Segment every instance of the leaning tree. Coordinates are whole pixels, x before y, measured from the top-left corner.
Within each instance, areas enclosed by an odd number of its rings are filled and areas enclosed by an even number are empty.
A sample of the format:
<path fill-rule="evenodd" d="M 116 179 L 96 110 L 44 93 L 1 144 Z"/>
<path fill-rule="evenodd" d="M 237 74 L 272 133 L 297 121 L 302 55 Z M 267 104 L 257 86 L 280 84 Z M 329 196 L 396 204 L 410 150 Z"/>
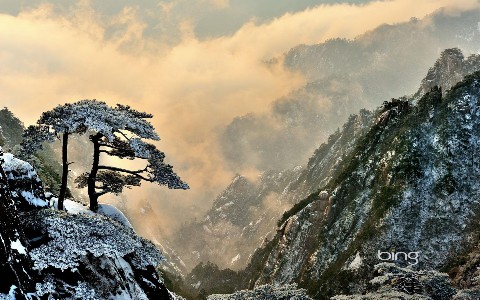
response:
<path fill-rule="evenodd" d="M 104 102 L 95 100 L 82 100 L 77 102 L 58 106 L 52 110 L 42 114 L 36 125 L 31 126 L 26 129 L 22 146 L 22 151 L 26 154 L 30 154 L 40 149 L 43 142 L 47 141 L 52 142 L 55 136 L 62 139 L 62 181 L 57 208 L 62 209 L 67 186 L 68 168 L 68 139 L 71 134 L 81 134 L 88 133 L 90 140 L 93 144 L 93 161 L 91 170 L 79 176 L 75 181 L 79 188 L 87 187 L 91 210 L 96 211 L 98 207 L 98 198 L 107 193 L 120 194 L 125 187 L 140 186 L 142 181 L 146 181 L 164 185 L 172 189 L 189 189 L 188 185 L 184 182 L 173 172 L 172 167 L 164 162 L 165 155 L 152 144 L 144 140 L 160 140 L 153 127 L 147 120 L 153 117 L 151 114 L 140 112 L 123 105 L 117 105 L 114 109 Z M 102 153 L 110 156 L 132 160 L 139 159 L 147 161 L 145 167 L 138 170 L 132 170 L 125 168 L 100 164 L 100 157 Z"/>
<path fill-rule="evenodd" d="M 152 144 L 144 140 L 160 140 L 151 123 L 147 119 L 153 118 L 151 114 L 140 112 L 123 105 L 118 105 L 114 108 L 109 107 L 106 103 L 94 100 L 84 100 L 76 103 L 76 114 L 81 117 L 81 122 L 90 133 L 89 138 L 93 145 L 93 162 L 90 172 L 84 173 L 75 180 L 79 188 L 87 187 L 90 203 L 90 209 L 94 211 L 98 210 L 98 197 L 108 193 L 120 194 L 124 188 L 130 188 L 134 186 L 140 186 L 141 182 L 145 181 L 164 185 L 171 189 L 189 189 L 188 185 L 180 179 L 178 175 L 173 172 L 172 166 L 164 162 L 165 155 Z M 138 159 L 146 161 L 145 166 L 137 170 L 133 170 L 119 166 L 101 164 L 100 159 L 102 153 L 109 156 L 132 160 Z"/>

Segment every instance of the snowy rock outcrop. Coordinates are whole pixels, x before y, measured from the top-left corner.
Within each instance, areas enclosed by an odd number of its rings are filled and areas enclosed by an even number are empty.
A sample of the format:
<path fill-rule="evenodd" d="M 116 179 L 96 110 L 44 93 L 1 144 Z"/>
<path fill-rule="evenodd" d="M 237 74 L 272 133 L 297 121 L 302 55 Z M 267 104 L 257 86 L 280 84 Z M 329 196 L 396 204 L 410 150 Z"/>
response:
<path fill-rule="evenodd" d="M 12 199 L 19 205 L 27 209 L 29 207 L 44 207 L 48 206 L 48 201 L 46 201 L 42 183 L 37 173 L 32 166 L 28 163 L 15 157 L 10 153 L 4 153 L 0 158 L 3 162 L 2 163 L 3 168 L 7 177 Z"/>
<path fill-rule="evenodd" d="M 0 298 L 4 294 L 5 298 L 15 299 L 15 295 L 19 294 L 19 299 L 24 299 L 26 294 L 34 288 L 33 281 L 39 279 L 39 276 L 32 270 L 32 266 L 26 251 L 27 242 L 15 202 L 11 197 L 11 192 L 8 187 L 8 183 L 4 168 L 0 165 L 0 260 L 0 271 L 2 278 L 0 281 Z M 0 153 L 4 153 L 0 147 Z"/>
<path fill-rule="evenodd" d="M 412 300 L 422 299 L 429 300 L 450 300 L 456 293 L 455 289 L 452 285 L 447 274 L 434 271 L 416 271 L 406 268 L 401 268 L 392 263 L 382 263 L 375 266 L 375 271 L 376 277 L 371 280 L 372 291 L 362 295 L 341 295 L 333 297 L 332 300 L 379 300 L 383 299 Z M 460 299 L 456 297 L 452 299 Z M 465 290 L 463 293 L 466 294 Z"/>
<path fill-rule="evenodd" d="M 290 284 L 292 285 L 278 286 L 265 285 L 257 287 L 253 290 L 246 290 L 238 291 L 232 294 L 228 295 L 211 295 L 206 299 L 211 300 L 313 300 L 306 293 L 305 289 L 298 289 L 297 284 Z"/>
<path fill-rule="evenodd" d="M 0 176 L 0 211 L 1 261 L 0 271 L 3 275 L 0 281 L 0 297 L 7 299 L 167 299 L 177 299 L 165 287 L 156 269 L 164 258 L 157 248 L 150 242 L 138 236 L 119 215 L 115 215 L 117 220 L 95 213 L 82 213 L 74 209 L 69 213 L 48 207 L 49 202 L 45 197 L 41 181 L 30 164 L 5 153 L 1 156 L 2 162 L 2 172 L 5 176 Z M 106 215 L 116 212 L 111 208 L 107 207 Z"/>

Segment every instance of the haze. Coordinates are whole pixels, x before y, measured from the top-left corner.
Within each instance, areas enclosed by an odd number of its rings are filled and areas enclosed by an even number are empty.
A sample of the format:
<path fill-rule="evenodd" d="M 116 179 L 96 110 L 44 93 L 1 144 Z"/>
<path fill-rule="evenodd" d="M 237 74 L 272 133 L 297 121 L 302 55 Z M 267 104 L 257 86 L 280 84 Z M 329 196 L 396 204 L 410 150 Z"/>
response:
<path fill-rule="evenodd" d="M 147 198 L 161 218 L 158 225 L 168 232 L 208 209 L 216 195 L 225 188 L 235 173 L 257 174 L 262 171 L 257 163 L 246 161 L 233 165 L 224 154 L 221 136 L 234 118 L 252 113 L 256 115 L 268 114 L 275 101 L 302 87 L 308 81 L 301 73 L 289 71 L 281 62 L 282 55 L 298 44 L 316 44 L 331 38 L 353 38 L 384 23 L 393 24 L 423 17 L 442 7 L 449 7 L 445 12 L 453 15 L 479 6 L 479 0 L 434 0 L 352 1 L 343 4 L 332 1 L 248 1 L 208 0 L 139 1 L 132 5 L 130 1 L 21 1 L 13 3 L 0 0 L 0 87 L 2 104 L 10 109 L 27 124 L 33 123 L 42 112 L 62 103 L 95 98 L 113 104 L 118 103 L 129 104 L 134 108 L 154 114 L 153 122 L 162 140 L 158 145 L 177 172 L 192 188 L 188 191 L 172 191 L 152 186 L 137 188 L 126 194 L 131 206 Z M 279 59 L 281 63 L 265 64 L 273 58 Z"/>

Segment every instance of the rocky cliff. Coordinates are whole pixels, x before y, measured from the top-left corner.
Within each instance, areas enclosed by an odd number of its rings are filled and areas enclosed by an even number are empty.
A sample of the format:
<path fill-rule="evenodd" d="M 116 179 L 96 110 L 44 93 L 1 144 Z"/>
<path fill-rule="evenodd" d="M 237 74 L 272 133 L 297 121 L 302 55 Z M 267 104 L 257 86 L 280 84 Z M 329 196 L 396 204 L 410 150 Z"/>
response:
<path fill-rule="evenodd" d="M 44 192 L 42 182 L 32 166 L 8 153 L 1 153 L 0 158 L 1 162 L 0 203 L 1 237 L 0 250 L 3 254 L 0 269 L 3 275 L 0 285 L 0 294 L 3 299 L 169 299 L 176 299 L 165 287 L 156 269 L 164 258 L 152 243 L 136 235 L 134 231 L 123 223 L 100 214 L 93 214 L 78 203 L 75 210 L 71 208 L 66 212 L 50 208 L 54 200 L 49 193 Z"/>
<path fill-rule="evenodd" d="M 229 186 L 217 198 L 203 220 L 191 223 L 184 227 L 176 234 L 174 243 L 186 265 L 194 266 L 201 262 L 211 261 L 223 267 L 228 267 L 234 269 L 241 269 L 248 263 L 254 250 L 261 245 L 267 238 L 272 239 L 279 218 L 296 203 L 321 187 L 335 172 L 344 158 L 349 154 L 358 138 L 369 128 L 372 121 L 372 113 L 363 109 L 358 115 L 352 115 L 344 126 L 329 138 L 327 143 L 323 144 L 313 155 L 306 167 L 298 167 L 281 171 L 267 171 L 255 178 L 249 178 L 239 175 L 234 178 Z"/>
<path fill-rule="evenodd" d="M 379 262 L 378 251 L 393 253 L 419 253 L 420 257 L 413 267 L 417 269 L 447 269 L 458 262 L 459 256 L 478 245 L 479 184 L 480 167 L 476 161 L 480 147 L 480 72 L 468 76 L 443 95 L 439 88 L 434 88 L 415 103 L 406 99 L 387 102 L 376 113 L 374 123 L 368 132 L 358 140 L 353 151 L 342 162 L 336 173 L 323 187 L 324 192 L 311 194 L 308 200 L 282 222 L 277 234 L 270 243 L 267 256 L 255 281 L 257 285 L 268 283 L 281 284 L 296 282 L 308 289 L 313 296 L 320 299 L 340 293 L 350 294 L 365 291 L 374 271 L 373 266 Z M 407 259 L 399 260 L 400 266 L 413 263 Z"/>

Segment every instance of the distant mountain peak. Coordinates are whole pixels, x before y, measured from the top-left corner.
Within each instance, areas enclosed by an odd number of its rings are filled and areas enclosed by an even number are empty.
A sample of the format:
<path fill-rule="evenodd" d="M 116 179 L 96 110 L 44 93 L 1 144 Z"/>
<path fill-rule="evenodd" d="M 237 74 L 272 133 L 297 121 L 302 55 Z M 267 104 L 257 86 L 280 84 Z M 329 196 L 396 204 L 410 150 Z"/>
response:
<path fill-rule="evenodd" d="M 441 87 L 444 93 L 452 88 L 457 83 L 461 81 L 466 75 L 474 72 L 480 70 L 480 55 L 470 55 L 466 60 L 461 50 L 457 48 L 451 48 L 443 51 L 435 63 L 434 66 L 429 69 L 426 76 L 422 81 L 419 89 L 416 94 L 418 98 L 430 91 L 435 86 Z"/>

